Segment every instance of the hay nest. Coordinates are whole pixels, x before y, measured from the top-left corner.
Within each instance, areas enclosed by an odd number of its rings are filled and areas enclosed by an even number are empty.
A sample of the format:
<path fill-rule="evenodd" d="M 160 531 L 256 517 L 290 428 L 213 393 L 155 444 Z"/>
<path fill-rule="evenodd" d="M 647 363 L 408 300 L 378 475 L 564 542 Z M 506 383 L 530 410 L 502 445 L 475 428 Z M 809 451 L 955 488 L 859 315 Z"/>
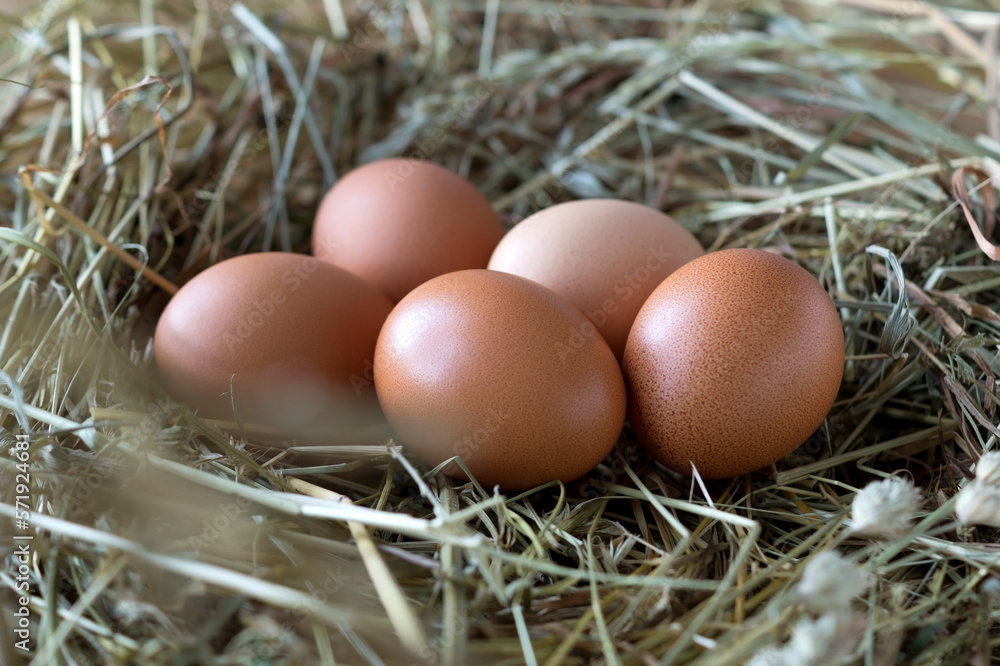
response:
<path fill-rule="evenodd" d="M 1000 141 L 996 3 L 968 2 L 946 7 L 911 1 L 673 3 L 670 9 L 621 3 L 467 1 L 174 3 L 49 0 L 3 18 L 0 112 L 0 362 L 2 599 L 0 656 L 12 664 L 29 649 L 36 664 L 655 664 L 998 663 L 1000 491 L 996 487 L 997 402 L 998 268 L 989 258 Z M 710 248 L 765 247 L 798 261 L 828 287 L 843 315 L 849 357 L 839 400 L 815 437 L 773 469 L 728 481 L 702 483 L 665 471 L 642 455 L 627 433 L 611 456 L 585 479 L 506 498 L 429 473 L 390 440 L 338 448 L 270 448 L 264 432 L 203 420 L 159 390 L 151 377 L 150 330 L 175 287 L 222 258 L 252 251 L 305 251 L 317 200 L 339 175 L 366 160 L 396 155 L 427 158 L 468 176 L 511 223 L 552 202 L 604 195 L 639 201 L 667 210 Z"/>

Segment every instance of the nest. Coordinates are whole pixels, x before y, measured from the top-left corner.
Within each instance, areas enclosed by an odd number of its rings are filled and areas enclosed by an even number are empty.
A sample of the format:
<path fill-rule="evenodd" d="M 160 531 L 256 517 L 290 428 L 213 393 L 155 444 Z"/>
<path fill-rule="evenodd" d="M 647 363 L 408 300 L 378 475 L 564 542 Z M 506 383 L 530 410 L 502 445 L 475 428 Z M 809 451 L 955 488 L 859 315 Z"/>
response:
<path fill-rule="evenodd" d="M 997 663 L 1000 607 L 1000 499 L 981 457 L 997 444 L 998 269 L 990 239 L 996 206 L 990 177 L 1000 173 L 996 13 L 983 1 L 946 7 L 911 1 L 673 3 L 670 9 L 621 3 L 467 1 L 176 3 L 48 2 L 3 19 L 0 116 L 0 421 L 6 454 L 0 459 L 1 661 L 32 654 L 38 664 L 674 664 Z M 471 179 L 511 224 L 553 202 L 613 196 L 655 206 L 681 221 L 709 248 L 764 247 L 797 261 L 827 286 L 843 316 L 848 358 L 840 396 L 820 431 L 770 471 L 708 483 L 670 473 L 645 456 L 627 431 L 605 463 L 577 482 L 505 497 L 431 473 L 390 440 L 345 447 L 271 446 L 274 433 L 205 420 L 164 394 L 153 379 L 150 338 L 158 315 L 177 286 L 220 259 L 252 251 L 306 251 L 315 208 L 324 191 L 354 164 L 400 154 L 436 161 Z M 20 608 L 28 608 L 28 643 L 20 637 Z"/>

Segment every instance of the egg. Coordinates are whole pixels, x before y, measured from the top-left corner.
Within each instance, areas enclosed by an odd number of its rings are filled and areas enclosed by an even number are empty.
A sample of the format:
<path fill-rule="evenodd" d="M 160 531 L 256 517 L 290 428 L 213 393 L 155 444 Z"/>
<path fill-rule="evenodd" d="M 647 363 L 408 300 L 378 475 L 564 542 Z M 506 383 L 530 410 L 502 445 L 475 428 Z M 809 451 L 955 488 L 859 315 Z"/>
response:
<path fill-rule="evenodd" d="M 378 412 L 373 383 L 373 354 L 379 330 L 393 306 L 377 288 L 351 273 L 306 255 L 275 252 L 243 255 L 220 262 L 199 273 L 175 294 L 158 320 L 154 338 L 155 362 L 163 384 L 174 396 L 198 409 L 204 417 L 232 420 L 234 399 L 241 418 L 248 422 L 285 427 L 313 426 L 358 416 L 361 424 Z"/>
<path fill-rule="evenodd" d="M 562 203 L 533 214 L 515 226 L 502 240 L 492 254 L 487 268 L 523 276 L 547 286 L 584 313 L 597 327 L 620 362 L 633 321 L 649 294 L 674 270 L 703 254 L 703 248 L 694 236 L 670 217 L 653 208 L 633 202 L 605 199 L 593 199 Z"/>
<path fill-rule="evenodd" d="M 837 396 L 844 367 L 844 337 L 839 315 L 827 293 L 810 273 L 786 258 L 761 250 L 733 249 L 710 253 L 681 267 L 657 287 L 638 313 L 627 342 L 623 366 L 628 392 L 628 417 L 636 437 L 661 464 L 680 473 L 691 474 L 693 464 L 704 478 L 723 478 L 748 473 L 776 462 L 802 444 L 822 423 Z"/>
<path fill-rule="evenodd" d="M 625 417 L 625 389 L 621 371 L 613 353 L 585 316 L 548 289 L 523 277 L 475 268 L 439 276 L 416 288 L 398 303 L 384 325 L 375 350 L 374 375 L 378 400 L 399 441 L 432 466 L 459 455 L 477 480 L 486 487 L 497 485 L 508 490 L 524 490 L 553 480 L 570 481 L 590 471 L 610 452 L 621 433 Z M 469 478 L 455 463 L 443 471 L 462 480 Z"/>
<path fill-rule="evenodd" d="M 488 200 L 467 180 L 443 167 L 418 160 L 396 158 L 369 163 L 350 172 L 329 190 L 318 209 L 313 234 L 313 252 L 318 259 L 343 267 L 378 286 L 394 303 L 413 289 L 433 277 L 457 270 L 486 267 L 491 253 L 503 234 L 503 226 Z"/>

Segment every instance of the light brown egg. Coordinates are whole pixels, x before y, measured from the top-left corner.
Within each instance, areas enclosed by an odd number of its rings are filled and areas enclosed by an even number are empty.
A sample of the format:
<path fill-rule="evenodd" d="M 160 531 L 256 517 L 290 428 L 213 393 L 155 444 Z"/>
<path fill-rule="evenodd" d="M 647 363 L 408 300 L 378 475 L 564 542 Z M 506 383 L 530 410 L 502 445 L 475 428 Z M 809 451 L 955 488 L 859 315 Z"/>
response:
<path fill-rule="evenodd" d="M 491 253 L 503 234 L 502 224 L 486 198 L 466 179 L 436 164 L 409 159 L 387 159 L 364 165 L 350 172 L 327 193 L 318 210 L 313 235 L 313 253 L 321 260 L 343 267 L 376 285 L 395 303 L 419 284 L 439 275 L 463 269 L 486 267 Z"/>
<path fill-rule="evenodd" d="M 442 275 L 416 288 L 395 307 L 382 329 L 375 352 L 375 385 L 384 413 L 403 444 L 432 466 L 459 454 L 478 481 L 488 488 L 496 484 L 507 490 L 522 490 L 554 480 L 570 481 L 591 470 L 611 451 L 621 432 L 625 416 L 625 389 L 618 362 L 591 322 L 547 288 L 518 276 L 486 270 L 468 270 Z M 467 478 L 455 464 L 444 471 L 458 478 Z"/>
<path fill-rule="evenodd" d="M 579 309 L 596 325 L 620 362 L 633 321 L 645 300 L 661 281 L 685 263 L 702 255 L 704 250 L 694 236 L 670 217 L 651 207 L 631 202 L 607 199 L 591 199 L 558 204 L 528 217 L 506 234 L 493 253 L 487 268 L 515 274 L 531 279 L 552 289 L 565 300 Z"/>
<path fill-rule="evenodd" d="M 234 420 L 229 380 L 240 415 L 247 422 L 290 427 L 311 426 L 357 415 L 363 423 L 376 408 L 373 382 L 373 353 L 379 330 L 392 307 L 387 298 L 372 285 L 342 269 L 303 255 L 274 252 L 239 256 L 211 266 L 186 283 L 172 299 L 157 323 L 154 341 L 155 360 L 163 383 L 172 394 L 194 407 L 205 417 Z"/>
<path fill-rule="evenodd" d="M 844 365 L 844 337 L 839 316 L 829 296 L 812 275 L 789 259 L 761 250 L 735 249 L 710 253 L 678 269 L 653 292 L 636 318 L 626 346 L 623 366 L 629 397 L 629 420 L 637 438 L 662 465 L 690 476 L 693 463 L 704 478 L 722 478 L 748 473 L 776 462 L 798 447 L 820 426 L 837 396 Z"/>

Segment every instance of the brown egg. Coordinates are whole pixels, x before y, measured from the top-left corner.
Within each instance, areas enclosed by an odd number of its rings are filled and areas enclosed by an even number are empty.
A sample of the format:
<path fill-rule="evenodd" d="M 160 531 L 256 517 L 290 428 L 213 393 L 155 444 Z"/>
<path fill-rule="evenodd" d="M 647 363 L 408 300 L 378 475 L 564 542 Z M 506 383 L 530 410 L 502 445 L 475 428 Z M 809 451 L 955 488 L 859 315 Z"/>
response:
<path fill-rule="evenodd" d="M 708 254 L 678 269 L 653 292 L 636 318 L 626 346 L 623 366 L 629 397 L 629 418 L 636 437 L 660 463 L 678 472 L 691 475 L 693 463 L 704 478 L 721 478 L 747 473 L 776 462 L 798 447 L 820 426 L 837 396 L 844 365 L 844 337 L 839 316 L 829 296 L 812 275 L 788 259 L 761 250 L 733 249 Z"/>
<path fill-rule="evenodd" d="M 370 281 L 396 302 L 417 286 L 438 275 L 467 268 L 485 268 L 491 253 L 503 234 L 502 224 L 486 198 L 466 179 L 436 164 L 409 159 L 388 159 L 367 164 L 350 172 L 327 193 L 318 210 L 313 235 L 313 252 L 317 258 L 342 267 Z"/>
<path fill-rule="evenodd" d="M 380 334 L 375 354 L 375 387 L 385 415 L 403 443 L 432 466 L 459 454 L 478 481 L 488 488 L 496 484 L 511 491 L 530 488 L 556 479 L 566 482 L 590 471 L 611 451 L 621 432 L 625 416 L 625 389 L 619 365 L 591 322 L 547 288 L 517 276 L 486 270 L 465 270 L 438 277 L 416 288 L 395 307 Z M 462 480 L 467 478 L 455 464 L 444 471 Z"/>
<path fill-rule="evenodd" d="M 158 321 L 154 341 L 155 359 L 162 381 L 172 394 L 195 407 L 205 417 L 234 420 L 229 379 L 241 417 L 248 422 L 291 427 L 310 426 L 356 415 L 364 421 L 376 407 L 373 383 L 373 353 L 379 330 L 392 307 L 387 298 L 372 285 L 342 269 L 303 255 L 273 252 L 245 255 L 223 261 L 194 276 L 172 299 Z"/>
<path fill-rule="evenodd" d="M 642 304 L 660 282 L 679 267 L 703 254 L 703 249 L 694 236 L 671 218 L 657 210 L 637 203 L 607 199 L 595 199 L 562 203 L 538 212 L 522 221 L 505 236 L 494 251 L 488 268 L 526 277 L 547 286 L 584 313 L 599 329 L 620 363 L 631 326 Z"/>

